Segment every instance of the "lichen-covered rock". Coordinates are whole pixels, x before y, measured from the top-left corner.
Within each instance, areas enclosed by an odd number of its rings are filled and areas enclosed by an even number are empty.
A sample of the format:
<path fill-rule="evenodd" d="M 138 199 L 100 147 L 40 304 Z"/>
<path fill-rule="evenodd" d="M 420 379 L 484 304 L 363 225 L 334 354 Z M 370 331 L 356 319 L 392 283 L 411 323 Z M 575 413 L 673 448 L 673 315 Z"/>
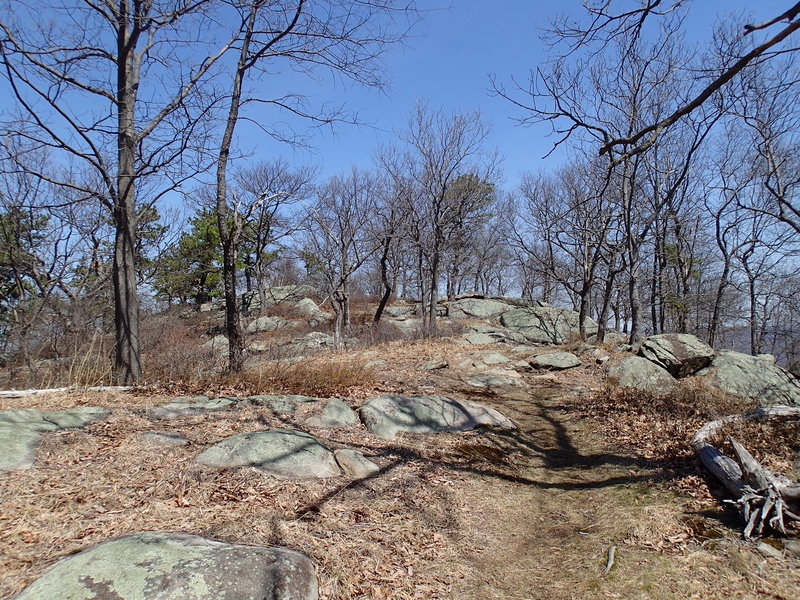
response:
<path fill-rule="evenodd" d="M 300 431 L 287 429 L 273 429 L 239 434 L 227 438 L 205 450 L 196 459 L 197 463 L 217 467 L 238 467 L 247 466 L 254 467 L 276 477 L 287 479 L 323 478 L 337 476 L 341 474 L 332 451 L 309 434 Z"/>
<path fill-rule="evenodd" d="M 774 356 L 766 354 L 754 356 L 729 350 L 720 350 L 713 360 L 710 366 L 698 372 L 696 376 L 701 378 L 709 385 L 725 393 L 738 397 L 752 399 L 762 406 L 767 406 L 777 404 L 800 405 L 800 380 L 784 369 L 774 364 Z"/>
<path fill-rule="evenodd" d="M 514 424 L 498 411 L 480 404 L 461 401 L 439 395 L 419 395 L 417 396 L 382 396 L 373 398 L 364 403 L 359 412 L 366 427 L 371 432 L 384 437 L 391 438 L 402 432 L 421 433 L 432 433 L 444 431 L 466 431 L 481 425 L 501 427 L 507 429 L 515 428 Z"/>
<path fill-rule="evenodd" d="M 650 393 L 663 395 L 669 393 L 675 389 L 678 381 L 664 369 L 646 359 L 631 355 L 615 365 L 611 366 L 608 371 L 608 376 L 616 381 L 620 386 L 633 388 Z"/>
<path fill-rule="evenodd" d="M 503 313 L 500 319 L 503 326 L 523 334 L 530 341 L 535 343 L 562 344 L 579 335 L 579 316 L 577 312 L 569 309 L 549 306 L 534 306 L 526 308 L 517 308 Z M 587 334 L 595 333 L 598 325 L 592 320 L 587 318 L 585 327 Z"/>
<path fill-rule="evenodd" d="M 377 475 L 380 471 L 380 467 L 365 457 L 361 452 L 351 449 L 339 449 L 334 451 L 335 458 L 346 476 L 356 479 L 365 479 Z"/>
<path fill-rule="evenodd" d="M 555 352 L 553 353 L 545 353 L 534 356 L 530 361 L 530 365 L 535 368 L 554 370 L 563 370 L 580 366 L 582 364 L 580 359 L 576 355 L 569 352 Z"/>
<path fill-rule="evenodd" d="M 359 423 L 358 417 L 351 407 L 339 398 L 329 398 L 324 401 L 323 407 L 320 413 L 308 419 L 307 425 L 311 427 L 324 428 L 336 428 L 352 426 Z"/>
<path fill-rule="evenodd" d="M 692 374 L 710 365 L 715 355 L 714 349 L 694 335 L 671 333 L 649 336 L 642 344 L 639 354 L 670 372 L 675 378 L 682 378 Z"/>
<path fill-rule="evenodd" d="M 209 540 L 198 536 L 178 533 L 141 533 L 108 541 L 66 558 L 59 562 L 17 596 L 17 600 L 258 600 L 269 598 L 275 600 L 318 600 L 318 586 L 312 563 L 304 554 L 284 548 L 238 545 Z"/>
<path fill-rule="evenodd" d="M 94 421 L 106 419 L 110 413 L 110 409 L 98 407 L 82 407 L 56 411 L 41 411 L 33 409 L 14 409 L 0 410 L 0 472 L 27 469 L 34 465 L 37 449 L 41 442 L 43 433 L 65 429 L 82 428 Z"/>

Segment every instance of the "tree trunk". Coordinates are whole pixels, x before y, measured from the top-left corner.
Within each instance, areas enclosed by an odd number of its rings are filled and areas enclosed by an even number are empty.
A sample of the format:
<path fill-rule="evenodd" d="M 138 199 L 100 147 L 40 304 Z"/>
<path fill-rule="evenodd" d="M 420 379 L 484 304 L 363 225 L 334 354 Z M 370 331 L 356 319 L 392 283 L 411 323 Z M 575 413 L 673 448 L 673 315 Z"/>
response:
<path fill-rule="evenodd" d="M 373 320 L 374 324 L 379 322 L 391 296 L 393 289 L 388 276 L 388 261 L 389 251 L 391 247 L 391 237 L 387 237 L 383 245 L 383 251 L 380 258 L 380 269 L 381 281 L 383 288 L 383 292 Z"/>
<path fill-rule="evenodd" d="M 132 48 L 136 45 L 129 32 L 130 7 L 124 2 L 120 7 L 119 28 L 117 34 L 117 108 L 118 112 L 117 137 L 118 165 L 114 211 L 115 241 L 112 274 L 114 293 L 115 350 L 114 382 L 127 385 L 138 383 L 142 376 L 140 349 L 139 314 L 136 272 L 136 198 L 135 192 L 136 170 L 136 139 L 134 110 L 139 76 Z"/>

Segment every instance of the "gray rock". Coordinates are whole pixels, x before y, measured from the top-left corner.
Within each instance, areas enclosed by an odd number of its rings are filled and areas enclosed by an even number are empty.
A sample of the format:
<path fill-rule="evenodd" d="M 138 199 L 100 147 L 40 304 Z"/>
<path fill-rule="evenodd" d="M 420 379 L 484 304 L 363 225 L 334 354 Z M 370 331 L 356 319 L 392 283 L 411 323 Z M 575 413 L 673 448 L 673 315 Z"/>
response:
<path fill-rule="evenodd" d="M 754 356 L 729 350 L 720 350 L 713 360 L 710 366 L 696 373 L 709 385 L 725 393 L 742 398 L 754 399 L 761 407 L 777 404 L 800 405 L 800 380 L 784 369 L 774 364 L 774 356 L 765 354 Z"/>
<path fill-rule="evenodd" d="M 16 600 L 248 600 L 260 599 L 291 600 L 318 600 L 318 586 L 312 563 L 305 555 L 285 548 L 238 545 L 209 540 L 198 536 L 178 533 L 142 533 L 108 541 L 61 560 L 20 594 Z"/>
<path fill-rule="evenodd" d="M 498 352 L 485 352 L 479 355 L 480 361 L 487 365 L 495 365 L 507 363 L 511 360 L 506 356 Z"/>
<path fill-rule="evenodd" d="M 356 479 L 365 479 L 377 475 L 380 471 L 380 467 L 365 457 L 361 452 L 351 449 L 339 449 L 334 451 L 334 455 L 339 465 L 346 476 Z"/>
<path fill-rule="evenodd" d="M 531 367 L 552 370 L 563 370 L 580 366 L 582 364 L 580 359 L 576 355 L 569 352 L 556 352 L 552 353 L 540 354 L 530 359 Z"/>
<path fill-rule="evenodd" d="M 284 318 L 277 316 L 262 316 L 249 323 L 246 329 L 247 333 L 266 332 L 274 331 L 278 329 L 286 327 L 288 323 Z"/>
<path fill-rule="evenodd" d="M 202 348 L 206 350 L 212 351 L 216 353 L 221 353 L 227 351 L 229 347 L 229 345 L 227 337 L 223 335 L 216 335 L 210 340 L 209 340 L 202 345 Z"/>
<path fill-rule="evenodd" d="M 370 399 L 360 409 L 361 418 L 369 431 L 383 437 L 392 438 L 401 432 L 422 433 L 433 433 L 443 431 L 464 431 L 472 429 L 480 425 L 493 426 L 509 429 L 515 428 L 514 424 L 498 411 L 482 405 L 436 395 L 421 395 L 417 396 L 382 396 Z"/>
<path fill-rule="evenodd" d="M 525 336 L 517 332 L 501 327 L 496 327 L 486 324 L 479 323 L 467 325 L 464 329 L 466 333 L 480 333 L 488 335 L 493 338 L 496 342 L 525 344 L 529 342 Z"/>
<path fill-rule="evenodd" d="M 800 540 L 783 539 L 784 547 L 784 553 L 789 557 L 795 559 L 800 559 Z"/>
<path fill-rule="evenodd" d="M 491 299 L 467 297 L 448 303 L 448 307 L 451 312 L 455 309 L 469 316 L 482 319 L 495 318 L 512 309 L 513 307 L 506 303 Z"/>
<path fill-rule="evenodd" d="M 519 376 L 509 375 L 503 375 L 487 373 L 481 373 L 465 378 L 464 382 L 472 387 L 493 389 L 491 388 L 501 388 L 510 386 L 517 387 L 525 385 L 519 378 Z"/>
<path fill-rule="evenodd" d="M 615 331 L 606 331 L 604 335 L 603 344 L 611 345 L 620 344 L 626 344 L 628 340 L 627 334 L 622 333 Z M 591 343 L 597 343 L 597 334 L 587 335 L 587 341 Z"/>
<path fill-rule="evenodd" d="M 325 401 L 321 413 L 308 419 L 307 425 L 311 427 L 322 428 L 336 428 L 352 426 L 359 423 L 358 417 L 354 411 L 345 402 L 338 398 L 330 398 Z"/>
<path fill-rule="evenodd" d="M 677 380 L 670 375 L 667 371 L 648 360 L 637 356 L 630 356 L 608 369 L 608 377 L 616 380 L 620 386 L 633 388 L 650 393 L 663 395 L 672 392 L 677 385 Z"/>
<path fill-rule="evenodd" d="M 448 361 L 444 359 L 433 359 L 426 362 L 421 365 L 419 369 L 428 370 L 438 370 L 447 368 L 449 365 Z"/>
<path fill-rule="evenodd" d="M 146 414 L 152 418 L 163 419 L 172 419 L 188 415 L 205 413 L 225 410 L 231 407 L 236 403 L 237 399 L 226 397 L 211 399 L 205 396 L 190 396 L 188 397 L 175 397 L 171 402 L 157 407 L 153 407 L 146 409 Z"/>
<path fill-rule="evenodd" d="M 324 478 L 337 476 L 341 474 L 332 452 L 311 435 L 300 431 L 285 429 L 272 429 L 270 430 L 238 434 L 227 438 L 205 450 L 195 459 L 198 463 L 216 467 L 236 467 L 247 466 L 254 467 L 276 477 L 287 479 Z"/>
<path fill-rule="evenodd" d="M 41 442 L 43 433 L 65 429 L 82 428 L 94 421 L 106 419 L 110 413 L 109 409 L 97 407 L 82 407 L 57 411 L 42 411 L 31 409 L 14 409 L 0 410 L 0 472 L 27 469 L 34 464 L 37 450 Z"/>
<path fill-rule="evenodd" d="M 473 345 L 493 344 L 497 342 L 495 338 L 487 334 L 483 333 L 474 333 L 463 336 L 463 338 L 468 344 Z"/>
<path fill-rule="evenodd" d="M 384 314 L 390 318 L 395 319 L 403 319 L 414 318 L 416 315 L 416 307 L 413 305 L 390 305 L 385 307 Z"/>
<path fill-rule="evenodd" d="M 312 286 L 306 285 L 290 285 L 286 286 L 277 286 L 266 289 L 264 294 L 265 298 L 265 302 L 263 306 L 259 295 L 257 291 L 249 292 L 242 295 L 242 305 L 245 311 L 268 307 L 284 303 L 293 304 L 298 302 L 302 299 L 318 295 L 318 290 Z"/>
<path fill-rule="evenodd" d="M 707 344 L 695 336 L 688 334 L 671 334 L 654 335 L 646 338 L 641 347 L 639 354 L 670 372 L 675 378 L 682 378 L 692 374 L 710 365 L 715 354 L 714 350 Z"/>
<path fill-rule="evenodd" d="M 139 440 L 147 444 L 158 446 L 186 446 L 190 441 L 185 436 L 172 432 L 162 432 L 150 431 L 139 434 Z"/>
<path fill-rule="evenodd" d="M 562 344 L 577 337 L 579 332 L 578 313 L 570 309 L 554 307 L 533 306 L 528 308 L 517 308 L 501 314 L 501 323 L 506 327 L 522 334 L 530 341 L 536 343 Z M 586 324 L 587 335 L 596 332 L 597 324 L 587 317 Z"/>

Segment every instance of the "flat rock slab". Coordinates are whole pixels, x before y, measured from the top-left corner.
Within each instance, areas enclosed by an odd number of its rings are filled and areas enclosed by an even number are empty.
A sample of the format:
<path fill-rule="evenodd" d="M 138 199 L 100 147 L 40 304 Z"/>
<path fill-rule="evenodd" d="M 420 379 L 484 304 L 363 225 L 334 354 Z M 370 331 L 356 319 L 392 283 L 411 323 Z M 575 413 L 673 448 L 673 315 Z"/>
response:
<path fill-rule="evenodd" d="M 171 402 L 161 406 L 148 408 L 145 413 L 151 417 L 159 419 L 172 419 L 187 415 L 219 411 L 231 408 L 238 400 L 237 398 L 225 397 L 211 399 L 205 396 L 186 396 L 173 398 Z"/>
<path fill-rule="evenodd" d="M 0 410 L 0 472 L 25 469 L 29 468 L 34 464 L 37 450 L 44 432 L 78 428 L 82 428 L 94 421 L 105 420 L 110 413 L 110 409 L 98 407 L 82 407 L 57 411 L 42 411 L 31 409 L 16 409 Z"/>
<path fill-rule="evenodd" d="M 258 600 L 264 599 L 285 600 L 318 600 L 318 586 L 312 563 L 305 555 L 286 548 L 237 545 L 208 540 L 198 536 L 178 533 L 142 533 L 105 542 L 62 560 L 17 596 L 17 600 Z"/>
<path fill-rule="evenodd" d="M 664 369 L 646 359 L 635 356 L 629 356 L 617 364 L 609 368 L 608 373 L 609 377 L 617 380 L 618 384 L 624 387 L 629 387 L 650 393 L 662 395 L 669 393 L 675 389 L 678 381 Z"/>
<path fill-rule="evenodd" d="M 556 352 L 536 355 L 530 361 L 531 367 L 551 370 L 563 370 L 580 366 L 582 364 L 580 359 L 575 354 L 568 352 Z"/>
<path fill-rule="evenodd" d="M 519 374 L 514 371 L 507 371 L 508 374 L 480 373 L 465 378 L 464 382 L 473 387 L 482 388 L 499 388 L 511 386 L 517 387 L 526 385 L 520 378 Z"/>
<path fill-rule="evenodd" d="M 649 336 L 642 344 L 639 354 L 670 372 L 675 378 L 682 378 L 690 375 L 710 365 L 715 355 L 714 349 L 694 335 L 673 333 Z"/>
<path fill-rule="evenodd" d="M 392 438 L 401 432 L 420 433 L 433 433 L 445 431 L 466 431 L 482 425 L 500 427 L 506 429 L 514 429 L 515 425 L 498 411 L 480 404 L 461 401 L 438 395 L 419 395 L 417 396 L 382 396 L 370 399 L 364 403 L 360 410 L 361 417 L 368 430 L 383 437 Z"/>
<path fill-rule="evenodd" d="M 322 412 L 308 419 L 307 425 L 311 427 L 324 428 L 336 428 L 353 426 L 359 423 L 358 417 L 351 407 L 339 398 L 330 398 L 324 401 Z"/>
<path fill-rule="evenodd" d="M 291 479 L 325 478 L 337 476 L 341 473 L 332 451 L 309 434 L 295 430 L 277 428 L 269 430 L 238 434 L 227 438 L 205 450 L 196 459 L 197 463 L 215 467 L 254 467 L 278 478 Z"/>
<path fill-rule="evenodd" d="M 448 304 L 449 311 L 458 315 L 458 311 L 466 315 L 482 319 L 496 318 L 514 308 L 507 303 L 492 299 L 478 298 L 471 297 L 469 298 L 462 298 Z"/>

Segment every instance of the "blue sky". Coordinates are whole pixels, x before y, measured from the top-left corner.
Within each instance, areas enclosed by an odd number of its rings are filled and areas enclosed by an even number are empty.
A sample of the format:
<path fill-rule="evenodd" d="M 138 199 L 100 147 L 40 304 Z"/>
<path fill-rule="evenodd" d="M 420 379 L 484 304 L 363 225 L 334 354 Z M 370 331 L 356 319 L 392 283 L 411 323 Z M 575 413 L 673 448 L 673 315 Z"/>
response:
<path fill-rule="evenodd" d="M 507 84 L 512 75 L 524 81 L 530 69 L 547 59 L 544 44 L 539 40 L 540 28 L 559 12 L 578 15 L 582 12 L 580 0 L 553 2 L 530 0 L 450 0 L 422 2 L 425 8 L 439 6 L 426 13 L 424 20 L 404 46 L 395 47 L 385 61 L 392 88 L 386 93 L 343 85 L 318 85 L 308 89 L 313 99 L 347 103 L 369 126 L 340 125 L 334 134 L 327 130 L 318 131 L 311 140 L 315 152 L 294 149 L 245 134 L 242 139 L 243 145 L 265 158 L 281 153 L 293 162 L 319 164 L 323 176 L 340 172 L 354 165 L 369 167 L 373 150 L 382 144 L 395 141 L 394 131 L 402 129 L 417 99 L 427 99 L 432 107 L 441 107 L 451 112 L 479 110 L 492 127 L 492 142 L 504 156 L 505 184 L 510 187 L 518 183 L 521 172 L 550 168 L 563 160 L 563 153 L 557 153 L 548 160 L 541 159 L 552 147 L 548 126 L 520 127 L 512 118 L 520 115 L 508 101 L 490 95 L 490 75 Z M 718 13 L 754 12 L 756 21 L 771 18 L 787 8 L 787 0 L 763 0 L 756 4 L 746 0 L 693 0 L 687 35 L 700 41 L 710 38 L 711 26 Z"/>

